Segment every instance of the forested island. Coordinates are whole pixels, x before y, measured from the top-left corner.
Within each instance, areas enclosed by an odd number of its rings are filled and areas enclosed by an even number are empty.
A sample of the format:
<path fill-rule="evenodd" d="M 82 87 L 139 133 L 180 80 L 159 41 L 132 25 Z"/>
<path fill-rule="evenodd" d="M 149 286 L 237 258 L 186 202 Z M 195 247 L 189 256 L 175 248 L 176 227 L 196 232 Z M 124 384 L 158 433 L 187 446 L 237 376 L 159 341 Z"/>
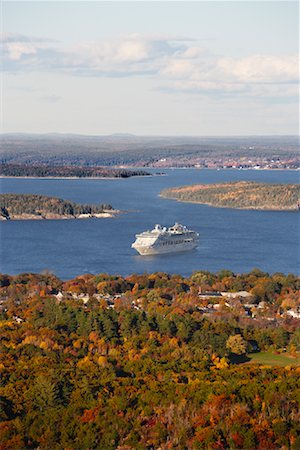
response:
<path fill-rule="evenodd" d="M 204 204 L 216 207 L 262 210 L 282 210 L 290 211 L 299 210 L 300 200 L 300 184 L 273 184 L 244 181 L 213 184 L 202 184 L 178 187 L 163 190 L 160 195 L 165 198 L 175 199 L 179 201 Z"/>
<path fill-rule="evenodd" d="M 0 194 L 0 220 L 20 220 L 53 219 L 96 218 L 111 217 L 118 212 L 109 204 L 90 205 L 88 204 L 80 204 L 54 197 L 34 194 Z"/>
<path fill-rule="evenodd" d="M 129 178 L 135 176 L 151 176 L 151 174 L 143 170 L 134 170 L 115 168 L 111 168 L 95 166 L 96 167 L 80 166 L 61 166 L 19 164 L 8 164 L 2 163 L 0 166 L 0 177 L 16 177 L 59 178 Z"/>
<path fill-rule="evenodd" d="M 214 273 L 203 271 L 196 272 L 188 278 L 164 273 L 118 276 L 86 274 L 65 282 L 50 273 L 40 274 L 0 275 L 0 372 L 1 376 L 0 397 L 0 434 L 1 450 L 28 449 L 103 449 L 107 450 L 228 449 L 285 449 L 296 450 L 300 448 L 299 405 L 300 378 L 299 374 L 300 328 L 299 297 L 300 281 L 298 277 L 279 273 L 271 275 L 255 269 L 248 274 L 235 274 L 227 270 Z"/>

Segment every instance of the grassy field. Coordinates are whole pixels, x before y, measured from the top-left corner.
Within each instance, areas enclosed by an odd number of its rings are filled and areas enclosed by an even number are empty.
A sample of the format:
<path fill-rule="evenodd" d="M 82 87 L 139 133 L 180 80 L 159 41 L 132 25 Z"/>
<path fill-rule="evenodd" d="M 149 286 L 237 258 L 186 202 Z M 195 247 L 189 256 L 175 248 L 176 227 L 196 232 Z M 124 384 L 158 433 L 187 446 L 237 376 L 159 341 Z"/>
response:
<path fill-rule="evenodd" d="M 260 353 L 255 353 L 247 355 L 250 360 L 248 363 L 257 363 L 265 365 L 276 366 L 300 366 L 300 357 L 294 358 L 296 357 L 292 357 L 287 354 L 277 354 L 270 352 L 258 352 Z"/>

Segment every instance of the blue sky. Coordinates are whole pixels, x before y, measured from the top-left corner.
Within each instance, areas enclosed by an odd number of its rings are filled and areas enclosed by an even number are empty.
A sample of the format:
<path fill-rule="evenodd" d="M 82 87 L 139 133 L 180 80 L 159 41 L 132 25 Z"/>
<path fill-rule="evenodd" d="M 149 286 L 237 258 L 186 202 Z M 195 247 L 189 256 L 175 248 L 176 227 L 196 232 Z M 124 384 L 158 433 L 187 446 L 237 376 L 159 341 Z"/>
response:
<path fill-rule="evenodd" d="M 132 133 L 142 135 L 214 135 L 297 134 L 299 118 L 298 103 L 299 6 L 297 2 L 278 1 L 248 2 L 244 1 L 174 2 L 26 2 L 4 1 L 2 7 L 4 58 L 2 84 L 3 132 L 60 132 L 89 134 Z"/>

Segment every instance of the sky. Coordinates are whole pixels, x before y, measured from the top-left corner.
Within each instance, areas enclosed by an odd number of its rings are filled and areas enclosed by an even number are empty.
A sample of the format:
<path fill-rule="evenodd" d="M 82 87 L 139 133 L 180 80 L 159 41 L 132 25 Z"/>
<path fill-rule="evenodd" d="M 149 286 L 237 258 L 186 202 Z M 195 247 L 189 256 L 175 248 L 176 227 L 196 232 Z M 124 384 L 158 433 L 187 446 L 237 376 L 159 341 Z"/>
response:
<path fill-rule="evenodd" d="M 130 133 L 140 135 L 176 135 L 207 136 L 247 135 L 286 135 L 299 133 L 299 7 L 298 1 L 162 1 L 135 2 L 119 1 L 7 1 L 2 1 L 2 51 L 3 57 L 1 83 L 2 132 L 51 133 L 71 133 L 91 135 L 104 135 L 116 133 Z"/>

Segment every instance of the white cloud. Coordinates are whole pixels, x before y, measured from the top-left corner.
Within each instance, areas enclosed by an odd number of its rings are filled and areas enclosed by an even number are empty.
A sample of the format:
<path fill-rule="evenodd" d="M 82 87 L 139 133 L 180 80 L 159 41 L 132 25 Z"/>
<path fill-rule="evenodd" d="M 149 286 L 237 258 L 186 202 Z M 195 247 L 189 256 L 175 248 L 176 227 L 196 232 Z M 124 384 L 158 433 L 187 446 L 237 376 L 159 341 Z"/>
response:
<path fill-rule="evenodd" d="M 94 42 L 86 42 L 77 44 L 68 49 L 65 49 L 62 53 L 60 62 L 63 69 L 79 69 L 91 71 L 91 74 L 105 74 L 111 72 L 111 74 L 123 72 L 124 76 L 130 74 L 137 63 L 145 62 L 149 59 L 154 58 L 158 55 L 153 54 L 153 44 L 144 40 L 129 37 L 121 40 Z M 141 73 L 144 69 L 141 65 L 140 69 Z"/>
<path fill-rule="evenodd" d="M 127 41 L 120 43 L 118 47 L 116 52 L 115 59 L 119 62 L 132 62 L 144 60 L 149 57 L 149 49 L 146 43 L 135 40 L 127 40 Z"/>
<path fill-rule="evenodd" d="M 182 78 L 190 77 L 194 70 L 194 67 L 193 62 L 186 59 L 173 59 L 168 62 L 165 67 L 161 70 L 161 74 L 167 77 Z"/>
<path fill-rule="evenodd" d="M 53 47 L 54 43 L 57 43 L 58 41 L 51 39 L 47 39 L 40 37 L 32 36 L 28 36 L 17 33 L 13 33 L 3 32 L 1 35 L 1 51 L 4 57 L 4 65 L 8 64 L 8 69 L 11 65 L 8 63 L 12 62 L 21 61 L 23 57 L 28 58 L 29 56 L 34 57 L 42 50 Z"/>
<path fill-rule="evenodd" d="M 11 33 L 5 33 L 3 37 L 4 68 L 8 71 L 20 72 L 33 70 L 48 71 L 62 71 L 69 74 L 85 76 L 128 77 L 133 75 L 152 76 L 162 89 L 198 93 L 202 95 L 244 95 L 256 97 L 297 97 L 298 93 L 297 86 L 299 75 L 299 57 L 295 55 L 276 56 L 272 55 L 253 55 L 238 59 L 225 56 L 219 56 L 211 54 L 194 41 L 183 38 L 156 36 L 145 36 L 133 34 L 114 39 L 97 42 L 81 42 L 65 48 L 61 43 L 48 39 Z"/>
<path fill-rule="evenodd" d="M 294 82 L 298 80 L 299 76 L 299 59 L 296 55 L 288 56 L 276 57 L 268 55 L 255 55 L 237 60 L 230 58 L 221 58 L 218 62 L 218 66 L 223 72 L 225 76 L 234 77 L 237 81 L 246 82 L 266 82 L 264 83 L 273 82 Z"/>
<path fill-rule="evenodd" d="M 24 55 L 33 55 L 37 53 L 37 48 L 33 44 L 27 43 L 16 42 L 12 42 L 7 44 L 6 48 L 10 59 L 14 61 L 19 59 Z"/>
<path fill-rule="evenodd" d="M 163 89 L 169 90 L 198 93 L 200 94 L 225 96 L 232 95 L 244 95 L 261 98 L 274 98 L 277 96 L 282 99 L 284 97 L 289 98 L 293 97 L 297 100 L 298 94 L 299 66 L 299 59 L 297 55 L 278 56 L 266 55 L 254 55 L 244 58 L 236 59 L 225 57 L 219 57 L 207 54 L 192 52 L 193 57 L 189 58 L 179 59 L 178 56 L 169 59 L 161 74 L 164 78 Z"/>
<path fill-rule="evenodd" d="M 206 50 L 200 47 L 195 47 L 193 46 L 188 48 L 180 54 L 181 58 L 189 58 L 187 59 L 201 57 L 207 53 Z"/>

